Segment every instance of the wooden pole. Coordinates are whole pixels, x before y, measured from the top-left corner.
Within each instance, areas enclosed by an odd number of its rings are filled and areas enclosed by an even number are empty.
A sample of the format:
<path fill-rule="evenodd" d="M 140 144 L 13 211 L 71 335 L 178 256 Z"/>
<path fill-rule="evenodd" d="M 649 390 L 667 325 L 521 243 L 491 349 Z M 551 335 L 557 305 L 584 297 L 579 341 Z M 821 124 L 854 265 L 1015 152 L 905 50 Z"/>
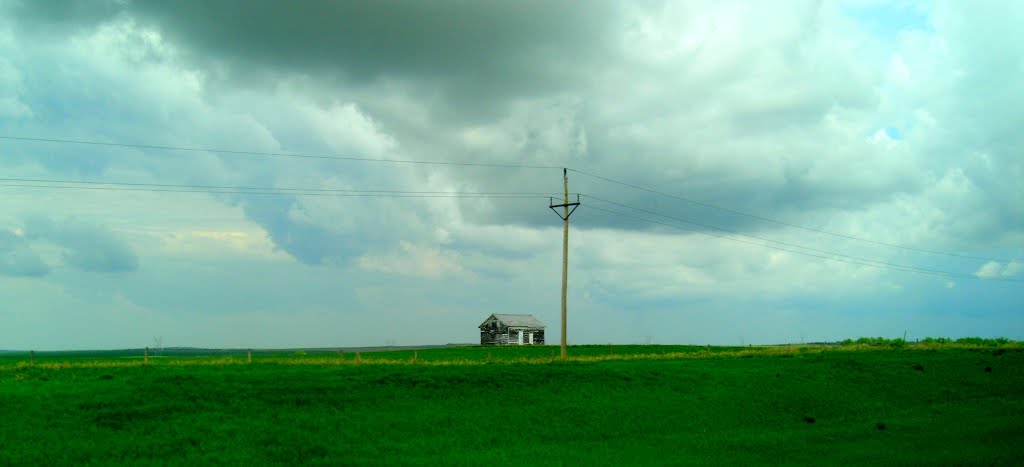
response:
<path fill-rule="evenodd" d="M 570 216 L 580 204 L 578 194 L 576 202 L 570 203 L 568 197 L 568 186 L 567 169 L 563 168 L 563 203 L 555 205 L 552 198 L 549 208 L 553 210 L 559 217 L 563 219 L 563 251 L 562 274 L 561 301 L 561 356 L 564 360 L 567 356 L 567 287 L 568 253 L 569 221 Z M 562 208 L 561 213 L 556 208 Z"/>
<path fill-rule="evenodd" d="M 30 366 L 33 366 L 34 368 L 34 350 L 30 351 Z"/>
<path fill-rule="evenodd" d="M 564 190 L 563 207 L 564 218 L 563 245 L 562 282 L 561 291 L 561 345 L 560 354 L 563 359 L 567 357 L 567 279 L 569 224 L 568 187 L 567 172 L 563 168 L 563 186 Z"/>
<path fill-rule="evenodd" d="M 247 349 L 247 363 L 251 364 L 252 362 L 252 349 L 250 348 L 251 349 Z"/>
<path fill-rule="evenodd" d="M 418 359 L 418 350 L 414 350 L 413 358 L 412 361 L 414 364 L 417 363 Z"/>
<path fill-rule="evenodd" d="M 360 352 L 356 352 L 355 357 L 355 362 L 358 363 L 356 364 L 361 363 L 361 356 Z"/>
<path fill-rule="evenodd" d="M 144 364 L 147 365 L 149 364 L 149 348 L 147 347 L 145 347 L 144 352 Z"/>

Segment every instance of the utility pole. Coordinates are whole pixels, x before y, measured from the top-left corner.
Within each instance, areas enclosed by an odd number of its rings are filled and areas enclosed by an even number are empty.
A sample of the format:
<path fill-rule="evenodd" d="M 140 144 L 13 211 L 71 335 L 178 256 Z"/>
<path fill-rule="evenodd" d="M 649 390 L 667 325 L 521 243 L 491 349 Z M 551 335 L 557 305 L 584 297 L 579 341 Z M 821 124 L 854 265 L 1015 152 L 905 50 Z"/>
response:
<path fill-rule="evenodd" d="M 568 251 L 569 219 L 571 215 L 580 204 L 578 193 L 576 202 L 570 204 L 568 196 L 568 188 L 567 169 L 563 168 L 563 185 L 564 191 L 563 204 L 554 204 L 552 197 L 549 207 L 564 221 L 563 246 L 562 279 L 561 296 L 561 358 L 567 358 L 567 279 Z M 561 213 L 555 208 L 563 208 Z"/>

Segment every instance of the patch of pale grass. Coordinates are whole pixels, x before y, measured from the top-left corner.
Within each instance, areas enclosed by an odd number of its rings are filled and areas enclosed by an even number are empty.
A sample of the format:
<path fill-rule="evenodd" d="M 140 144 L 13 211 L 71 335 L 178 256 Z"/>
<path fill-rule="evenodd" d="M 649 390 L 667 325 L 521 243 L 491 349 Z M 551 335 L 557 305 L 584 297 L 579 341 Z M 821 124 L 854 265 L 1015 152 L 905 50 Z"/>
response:
<path fill-rule="evenodd" d="M 32 368 L 44 370 L 55 371 L 77 368 L 125 368 L 151 366 L 187 367 L 192 366 L 278 365 L 287 366 L 356 366 L 365 365 L 388 366 L 477 366 L 493 364 L 515 364 L 538 365 L 557 363 L 587 363 L 617 361 L 721 359 L 772 357 L 792 357 L 830 352 L 867 352 L 1022 349 L 1024 345 L 1014 342 L 995 346 L 954 343 L 912 343 L 900 348 L 862 344 L 841 346 L 797 345 L 750 347 L 732 350 L 714 350 L 710 347 L 690 352 L 678 352 L 631 354 L 611 353 L 603 355 L 571 355 L 566 358 L 542 356 L 484 360 L 482 354 L 480 359 L 468 359 L 464 358 L 437 360 L 408 358 L 404 359 L 382 357 L 340 358 L 336 356 L 324 356 L 254 357 L 251 363 L 244 357 L 150 358 L 149 364 L 139 358 L 50 362 L 19 362 L 14 365 L 0 367 L 0 372 L 11 371 L 22 372 Z"/>

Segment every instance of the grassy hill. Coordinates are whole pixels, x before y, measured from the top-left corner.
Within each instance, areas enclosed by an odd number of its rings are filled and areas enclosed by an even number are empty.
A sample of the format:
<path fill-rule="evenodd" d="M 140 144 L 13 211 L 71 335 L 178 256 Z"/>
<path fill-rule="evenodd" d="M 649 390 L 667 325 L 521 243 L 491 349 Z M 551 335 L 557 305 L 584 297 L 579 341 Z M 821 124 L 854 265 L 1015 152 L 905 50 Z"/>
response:
<path fill-rule="evenodd" d="M 1024 459 L 1024 351 L 1015 344 L 995 347 L 931 345 L 896 349 L 870 346 L 742 348 L 663 346 L 589 346 L 572 348 L 573 361 L 552 360 L 553 347 L 497 348 L 465 347 L 370 353 L 261 355 L 250 364 L 245 356 L 151 358 L 148 366 L 139 358 L 48 359 L 0 361 L 0 464 L 161 463 L 379 463 L 513 464 L 844 463 L 1015 464 Z"/>

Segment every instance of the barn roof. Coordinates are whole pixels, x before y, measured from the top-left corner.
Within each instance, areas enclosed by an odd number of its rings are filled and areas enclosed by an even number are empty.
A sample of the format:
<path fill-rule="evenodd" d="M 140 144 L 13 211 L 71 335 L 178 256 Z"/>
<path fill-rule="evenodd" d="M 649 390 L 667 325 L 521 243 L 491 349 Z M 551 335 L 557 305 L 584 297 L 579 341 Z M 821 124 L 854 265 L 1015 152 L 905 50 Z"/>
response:
<path fill-rule="evenodd" d="M 507 326 L 512 327 L 544 328 L 546 326 L 532 315 L 526 314 L 492 314 L 492 316 Z M 483 322 L 485 323 L 491 318 L 489 317 Z"/>

